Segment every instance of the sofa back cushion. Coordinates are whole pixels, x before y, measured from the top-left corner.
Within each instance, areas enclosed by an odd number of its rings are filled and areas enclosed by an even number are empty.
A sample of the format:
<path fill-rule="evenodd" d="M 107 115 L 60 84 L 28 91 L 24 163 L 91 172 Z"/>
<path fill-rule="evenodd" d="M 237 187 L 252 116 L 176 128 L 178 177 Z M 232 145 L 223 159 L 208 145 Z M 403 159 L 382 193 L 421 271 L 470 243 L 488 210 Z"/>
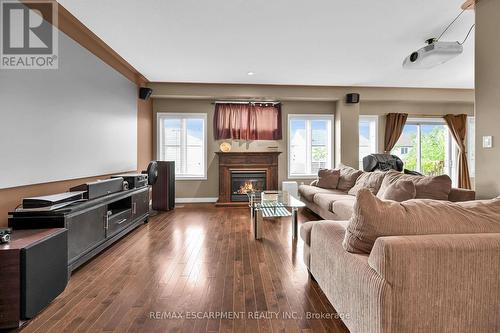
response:
<path fill-rule="evenodd" d="M 416 198 L 416 189 L 415 185 L 412 181 L 400 179 L 385 186 L 384 187 L 384 191 L 379 191 L 377 197 L 383 200 L 390 200 L 400 202 L 406 201 L 412 199 Z M 383 184 L 386 180 L 384 178 Z"/>
<path fill-rule="evenodd" d="M 343 245 L 347 251 L 355 253 L 370 253 L 375 241 L 378 237 L 393 236 L 439 234 L 495 233 L 500 232 L 500 199 L 462 202 L 458 203 L 424 199 L 416 199 L 403 202 L 383 201 L 376 197 L 368 190 L 362 189 L 358 193 L 352 216 L 347 227 Z"/>
<path fill-rule="evenodd" d="M 416 199 L 424 199 L 447 200 L 452 187 L 452 183 L 451 179 L 448 175 L 432 176 L 418 176 L 405 174 L 395 171 L 389 171 L 386 175 L 379 191 L 380 196 L 383 196 L 386 189 L 393 183 L 399 180 L 407 180 L 411 181 L 415 184 L 416 192 Z"/>
<path fill-rule="evenodd" d="M 340 176 L 340 170 L 338 169 L 320 169 L 318 172 L 318 180 L 316 184 L 316 186 L 323 188 L 330 189 L 336 189 L 339 182 Z"/>
<path fill-rule="evenodd" d="M 354 186 L 348 191 L 349 195 L 357 196 L 356 195 L 361 188 L 366 188 L 372 191 L 376 195 L 380 188 L 386 173 L 384 172 L 363 172 L 357 179 Z"/>
<path fill-rule="evenodd" d="M 363 172 L 363 171 L 355 169 L 351 167 L 340 164 L 339 166 L 340 172 L 340 177 L 339 182 L 336 188 L 343 191 L 347 191 L 351 189 L 355 184 L 357 179 Z"/>

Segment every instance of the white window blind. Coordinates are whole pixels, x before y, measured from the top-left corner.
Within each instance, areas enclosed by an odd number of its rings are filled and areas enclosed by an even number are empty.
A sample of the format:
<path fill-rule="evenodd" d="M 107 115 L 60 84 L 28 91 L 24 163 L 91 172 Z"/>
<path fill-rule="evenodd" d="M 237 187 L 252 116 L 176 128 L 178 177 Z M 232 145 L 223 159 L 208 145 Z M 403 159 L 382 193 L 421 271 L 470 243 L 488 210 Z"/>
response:
<path fill-rule="evenodd" d="M 324 168 L 331 168 L 333 155 L 332 150 L 332 128 L 333 116 L 325 115 L 289 115 L 288 122 L 288 178 L 311 178 L 316 176 L 319 169 Z"/>
<path fill-rule="evenodd" d="M 176 178 L 181 179 L 206 179 L 206 146 L 207 142 L 206 133 L 206 114 L 200 114 L 188 113 L 184 114 L 170 113 L 158 113 L 157 123 L 158 127 L 157 138 L 157 150 L 158 160 L 175 161 L 175 166 Z"/>
<path fill-rule="evenodd" d="M 373 153 L 377 153 L 378 139 L 378 116 L 360 116 L 359 121 L 359 168 L 363 170 L 363 162 L 362 164 L 363 157 Z"/>

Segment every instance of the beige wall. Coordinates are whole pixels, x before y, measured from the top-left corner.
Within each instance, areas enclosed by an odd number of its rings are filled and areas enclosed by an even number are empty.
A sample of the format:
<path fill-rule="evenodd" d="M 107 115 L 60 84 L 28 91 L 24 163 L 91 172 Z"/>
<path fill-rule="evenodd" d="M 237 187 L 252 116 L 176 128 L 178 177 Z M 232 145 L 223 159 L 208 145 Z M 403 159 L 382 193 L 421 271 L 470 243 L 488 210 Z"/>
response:
<path fill-rule="evenodd" d="M 470 116 L 474 115 L 474 102 L 440 102 L 390 101 L 365 101 L 360 104 L 360 115 L 371 115 L 378 116 L 378 146 L 379 152 L 383 152 L 384 148 L 385 122 L 385 116 L 389 113 L 405 113 L 409 114 L 409 117 L 441 117 L 447 114 L 466 114 Z"/>
<path fill-rule="evenodd" d="M 476 158 L 478 162 L 476 166 L 476 186 L 478 197 L 483 198 L 497 197 L 500 193 L 500 178 L 497 173 L 500 168 L 500 65 L 500 40 L 498 36 L 500 31 L 500 0 L 483 0 L 476 3 L 476 26 L 475 39 L 476 43 L 475 56 L 476 115 Z M 493 148 L 486 149 L 482 147 L 482 136 L 493 136 Z"/>
<path fill-rule="evenodd" d="M 184 113 L 207 113 L 207 134 L 208 138 L 207 149 L 207 180 L 180 180 L 176 181 L 176 198 L 214 198 L 218 197 L 218 159 L 215 152 L 219 150 L 220 143 L 224 141 L 231 142 L 233 151 L 260 151 L 277 150 L 283 153 L 279 157 L 279 184 L 287 178 L 287 138 L 288 134 L 287 119 L 289 114 L 335 114 L 335 102 L 309 102 L 289 101 L 283 102 L 282 109 L 283 140 L 275 141 L 234 141 L 229 140 L 217 141 L 213 140 L 213 125 L 214 105 L 211 104 L 212 100 L 188 99 L 155 99 L 153 108 L 155 115 L 155 134 L 156 132 L 156 113 L 161 112 Z M 297 180 L 299 183 L 304 182 L 310 182 L 310 180 Z M 155 152 L 156 150 L 156 139 L 155 141 Z"/>
<path fill-rule="evenodd" d="M 218 164 L 215 152 L 219 150 L 219 142 L 214 142 L 212 129 L 214 106 L 211 102 L 216 99 L 261 98 L 282 100 L 283 106 L 283 140 L 277 141 L 232 142 L 232 150 L 265 151 L 277 146 L 282 153 L 279 159 L 279 183 L 287 179 L 287 114 L 335 114 L 335 131 L 334 135 L 335 159 L 334 164 L 341 162 L 348 165 L 358 166 L 358 125 L 359 115 L 380 115 L 379 144 L 383 145 L 384 120 L 382 116 L 390 112 L 404 112 L 414 115 L 434 115 L 439 116 L 449 113 L 473 113 L 473 90 L 433 89 L 373 88 L 284 86 L 264 85 L 191 84 L 167 83 L 151 83 L 147 86 L 153 87 L 155 122 L 157 112 L 166 112 L 207 113 L 208 135 L 208 167 L 207 180 L 199 181 L 180 180 L 176 182 L 176 197 L 181 198 L 216 198 L 218 194 Z M 347 105 L 342 101 L 347 92 L 359 92 L 361 96 L 361 103 L 356 105 Z M 156 145 L 156 130 L 153 137 Z M 298 181 L 308 183 L 310 179 Z"/>

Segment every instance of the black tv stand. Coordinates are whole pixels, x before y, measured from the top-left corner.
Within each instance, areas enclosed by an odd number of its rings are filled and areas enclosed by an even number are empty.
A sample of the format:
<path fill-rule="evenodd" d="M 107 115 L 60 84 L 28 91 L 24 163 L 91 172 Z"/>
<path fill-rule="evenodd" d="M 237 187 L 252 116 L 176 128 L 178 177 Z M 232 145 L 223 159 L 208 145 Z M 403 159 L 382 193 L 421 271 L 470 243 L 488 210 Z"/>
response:
<path fill-rule="evenodd" d="M 18 211 L 9 213 L 9 226 L 15 230 L 20 229 L 68 228 L 68 269 L 70 273 L 141 224 L 148 222 L 149 214 L 149 186 L 115 193 L 91 200 L 74 204 L 63 208 L 51 211 Z"/>

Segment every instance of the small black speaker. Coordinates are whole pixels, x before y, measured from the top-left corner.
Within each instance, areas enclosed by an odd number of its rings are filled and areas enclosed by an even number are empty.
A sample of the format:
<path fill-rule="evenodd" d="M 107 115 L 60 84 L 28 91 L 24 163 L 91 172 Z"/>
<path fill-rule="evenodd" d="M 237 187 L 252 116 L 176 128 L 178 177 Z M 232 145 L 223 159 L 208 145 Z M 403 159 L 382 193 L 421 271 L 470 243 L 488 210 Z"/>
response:
<path fill-rule="evenodd" d="M 139 90 L 139 98 L 143 100 L 148 100 L 150 96 L 152 93 L 152 89 L 143 87 L 142 86 Z"/>
<path fill-rule="evenodd" d="M 354 104 L 359 103 L 360 99 L 360 95 L 357 93 L 348 93 L 350 94 L 346 94 L 346 103 L 349 104 Z"/>

